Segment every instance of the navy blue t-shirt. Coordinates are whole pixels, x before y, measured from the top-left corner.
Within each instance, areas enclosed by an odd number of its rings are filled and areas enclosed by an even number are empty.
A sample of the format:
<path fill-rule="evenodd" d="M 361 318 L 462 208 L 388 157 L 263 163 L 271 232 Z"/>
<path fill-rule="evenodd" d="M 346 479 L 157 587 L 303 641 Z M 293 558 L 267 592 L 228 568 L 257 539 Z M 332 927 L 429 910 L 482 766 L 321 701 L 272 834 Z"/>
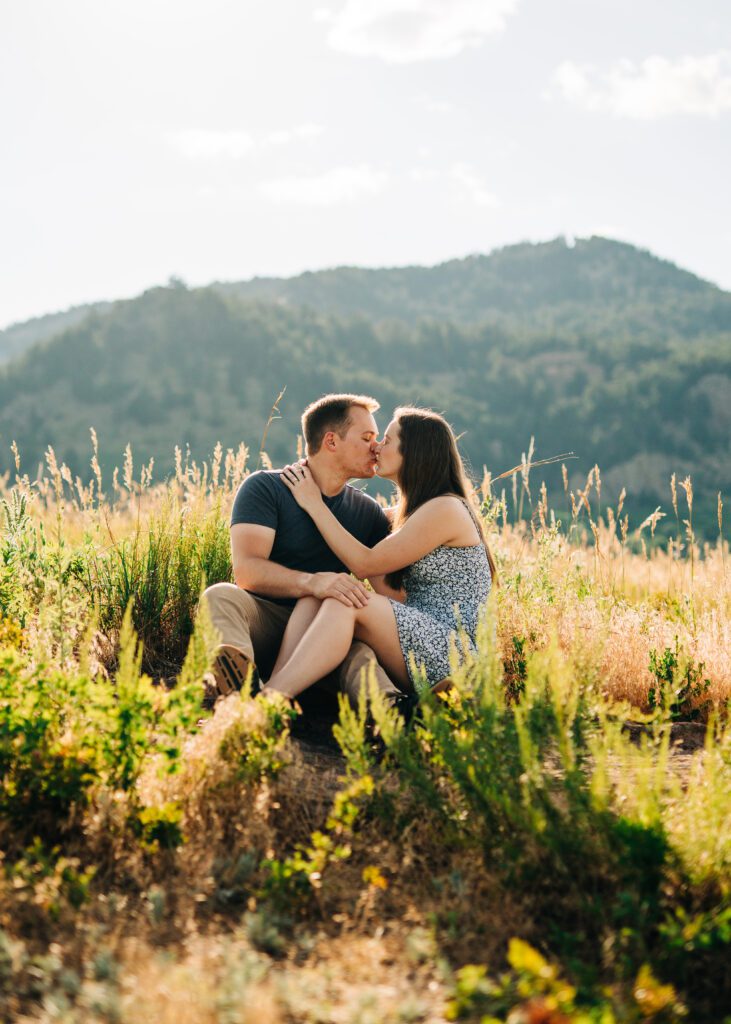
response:
<path fill-rule="evenodd" d="M 275 539 L 269 559 L 288 568 L 309 573 L 322 572 L 349 572 L 347 568 L 328 546 L 310 516 L 299 507 L 290 491 L 279 478 L 280 470 L 267 471 L 261 470 L 247 477 L 237 491 L 232 508 L 231 525 L 244 524 L 262 525 L 275 530 Z M 374 546 L 388 535 L 390 529 L 389 522 L 382 508 L 374 499 L 351 485 L 347 485 L 334 497 L 323 496 L 323 500 L 344 528 L 362 543 L 370 547 Z M 295 599 L 266 597 L 281 604 L 294 605 Z"/>

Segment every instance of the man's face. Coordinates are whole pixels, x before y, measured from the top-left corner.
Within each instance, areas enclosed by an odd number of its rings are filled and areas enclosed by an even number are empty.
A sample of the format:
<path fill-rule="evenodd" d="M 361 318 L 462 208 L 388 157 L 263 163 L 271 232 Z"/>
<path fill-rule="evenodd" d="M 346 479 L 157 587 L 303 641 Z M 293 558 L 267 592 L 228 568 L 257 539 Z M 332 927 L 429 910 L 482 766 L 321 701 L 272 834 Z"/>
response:
<path fill-rule="evenodd" d="M 344 471 L 350 478 L 370 478 L 375 475 L 377 466 L 377 427 L 373 415 L 362 406 L 353 406 L 350 411 L 351 423 L 344 437 L 338 439 L 339 460 Z"/>

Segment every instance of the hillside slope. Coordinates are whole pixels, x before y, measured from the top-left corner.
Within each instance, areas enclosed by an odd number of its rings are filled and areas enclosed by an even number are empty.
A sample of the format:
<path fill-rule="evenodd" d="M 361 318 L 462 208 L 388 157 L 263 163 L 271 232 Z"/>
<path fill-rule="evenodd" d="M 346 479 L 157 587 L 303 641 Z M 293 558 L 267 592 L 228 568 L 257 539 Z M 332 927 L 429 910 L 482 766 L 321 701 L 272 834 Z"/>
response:
<path fill-rule="evenodd" d="M 613 500 L 623 485 L 630 491 L 630 509 L 668 505 L 670 472 L 694 475 L 698 506 L 711 530 L 717 490 L 731 493 L 731 333 L 698 333 L 690 343 L 679 334 L 666 337 L 663 346 L 639 333 L 623 332 L 606 341 L 599 313 L 594 334 L 511 329 L 491 324 L 468 326 L 434 321 L 373 323 L 363 317 L 341 317 L 275 304 L 239 302 L 212 289 L 187 290 L 178 287 L 155 289 L 87 319 L 8 366 L 0 375 L 0 472 L 12 469 L 11 440 L 18 441 L 26 469 L 32 473 L 49 443 L 76 473 L 87 475 L 90 425 L 97 429 L 105 468 L 119 462 L 126 442 L 132 442 L 137 460 L 155 458 L 157 479 L 172 468 L 174 445 L 189 446 L 195 458 L 207 457 L 217 441 L 234 448 L 243 439 L 256 453 L 272 403 L 283 386 L 288 388 L 267 438 L 268 453 L 279 463 L 294 456 L 301 409 L 309 400 L 329 390 L 362 390 L 374 394 L 383 404 L 382 422 L 397 403 L 418 402 L 445 411 L 463 438 L 462 445 L 479 476 L 484 464 L 496 474 L 517 463 L 534 434 L 538 457 L 574 450 L 579 458 L 568 464 L 577 487 L 595 461 L 603 468 L 603 501 Z M 561 486 L 558 466 L 544 473 L 553 492 Z"/>
<path fill-rule="evenodd" d="M 692 274 L 631 245 L 593 236 L 569 245 L 563 237 L 541 244 L 524 243 L 430 267 L 370 269 L 345 267 L 302 274 L 289 279 L 260 278 L 245 282 L 212 285 L 240 298 L 254 298 L 349 315 L 360 314 L 376 319 L 394 318 L 413 322 L 425 316 L 464 323 L 499 322 L 514 326 L 569 328 L 591 326 L 599 312 L 606 328 L 642 329 L 661 339 L 668 331 L 696 333 L 701 322 L 709 329 L 731 329 L 731 295 Z"/>
<path fill-rule="evenodd" d="M 61 312 L 52 313 L 13 324 L 0 331 L 0 365 L 21 355 L 35 344 L 44 341 L 81 322 L 92 312 L 102 313 L 111 307 L 111 302 L 100 302 L 95 304 L 80 305 Z"/>
<path fill-rule="evenodd" d="M 562 238 L 539 244 L 523 243 L 433 266 L 373 269 L 345 267 L 309 272 L 290 278 L 260 278 L 239 282 L 215 282 L 210 287 L 228 296 L 291 306 L 306 306 L 323 312 L 365 316 L 373 320 L 398 319 L 413 323 L 424 317 L 467 324 L 488 322 L 514 329 L 558 330 L 563 334 L 598 330 L 597 312 L 606 339 L 626 331 L 662 342 L 669 333 L 690 337 L 702 330 L 731 330 L 731 295 L 692 274 L 631 245 L 593 236 L 570 245 Z M 113 304 L 102 301 L 37 318 L 0 330 L 0 365 L 24 353 L 29 347 L 81 322 L 90 312 L 107 313 Z"/>

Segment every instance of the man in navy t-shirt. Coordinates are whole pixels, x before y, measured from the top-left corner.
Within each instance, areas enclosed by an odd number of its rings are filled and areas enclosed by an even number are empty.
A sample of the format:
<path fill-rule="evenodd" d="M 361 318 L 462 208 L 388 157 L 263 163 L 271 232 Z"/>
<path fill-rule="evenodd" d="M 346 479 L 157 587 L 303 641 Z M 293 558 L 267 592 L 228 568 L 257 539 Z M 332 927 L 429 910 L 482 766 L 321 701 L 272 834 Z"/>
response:
<path fill-rule="evenodd" d="M 222 638 L 206 693 L 209 706 L 219 697 L 240 688 L 250 670 L 267 676 L 275 663 L 290 614 L 299 597 L 335 598 L 350 606 L 363 606 L 369 599 L 369 590 L 350 573 L 325 542 L 307 513 L 300 509 L 287 487 L 281 482 L 278 471 L 259 471 L 248 476 L 235 495 L 231 520 L 231 540 L 234 583 L 219 583 L 204 591 L 212 619 Z M 301 417 L 309 468 L 331 510 L 344 527 L 364 544 L 373 547 L 389 533 L 389 522 L 379 503 L 347 482 L 353 478 L 372 478 L 377 470 L 377 429 L 373 414 L 380 406 L 371 397 L 346 394 L 325 396 L 309 406 Z M 365 672 L 373 671 L 381 691 L 393 698 L 400 693 L 365 644 L 356 640 L 339 671 L 339 685 L 355 704 Z M 384 593 L 388 589 L 381 578 L 370 582 Z"/>

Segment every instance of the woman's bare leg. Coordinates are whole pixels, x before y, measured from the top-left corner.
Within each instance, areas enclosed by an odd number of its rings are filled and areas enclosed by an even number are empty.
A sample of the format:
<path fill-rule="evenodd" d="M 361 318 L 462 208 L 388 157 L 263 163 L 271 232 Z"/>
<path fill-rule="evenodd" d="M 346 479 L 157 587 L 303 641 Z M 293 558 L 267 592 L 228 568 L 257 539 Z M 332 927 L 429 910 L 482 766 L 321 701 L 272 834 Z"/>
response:
<path fill-rule="evenodd" d="M 395 682 L 408 686 L 408 674 L 400 646 L 394 613 L 389 600 L 379 595 L 372 595 L 366 607 L 357 609 L 346 606 L 336 599 L 326 599 L 284 666 L 273 674 L 263 692 L 279 692 L 292 699 L 343 661 L 355 635 L 371 646 L 386 671 Z"/>
<path fill-rule="evenodd" d="M 312 597 L 305 597 L 298 600 L 286 626 L 279 652 L 271 674 L 273 676 L 284 667 L 317 614 L 322 603 L 319 599 Z"/>

